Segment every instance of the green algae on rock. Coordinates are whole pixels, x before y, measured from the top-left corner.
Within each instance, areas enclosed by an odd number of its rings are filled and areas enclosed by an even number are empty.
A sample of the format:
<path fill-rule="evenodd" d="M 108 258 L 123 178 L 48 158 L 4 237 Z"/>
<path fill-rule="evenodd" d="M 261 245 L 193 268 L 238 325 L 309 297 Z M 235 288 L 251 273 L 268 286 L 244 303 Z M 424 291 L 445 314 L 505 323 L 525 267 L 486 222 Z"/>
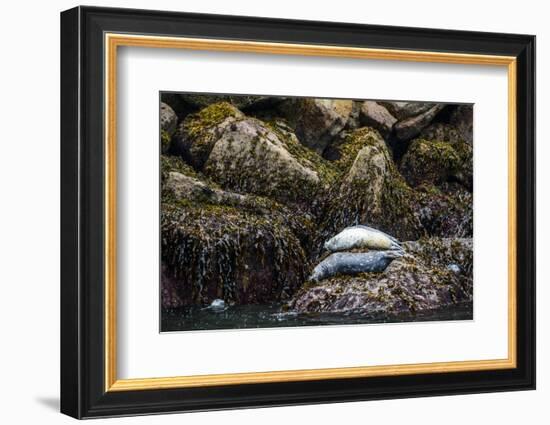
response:
<path fill-rule="evenodd" d="M 432 185 L 421 185 L 416 188 L 417 210 L 421 222 L 428 235 L 443 237 L 472 237 L 473 233 L 473 197 L 471 193 L 463 187 L 454 182 L 437 187 Z"/>
<path fill-rule="evenodd" d="M 435 140 L 416 139 L 411 144 L 408 150 L 402 158 L 400 166 L 400 171 L 410 185 L 417 186 L 421 184 L 429 184 L 440 185 L 453 179 L 462 183 L 463 185 L 471 190 L 473 183 L 473 163 L 472 159 L 473 153 L 472 146 L 460 140 L 449 143 Z"/>
<path fill-rule="evenodd" d="M 225 188 L 236 191 L 270 197 L 283 203 L 310 203 L 324 186 L 322 173 L 329 169 L 319 167 L 320 159 L 313 161 L 306 155 L 296 141 L 271 128 L 258 119 L 252 118 L 243 118 L 232 123 L 227 129 L 221 133 L 211 151 L 204 168 L 205 173 Z"/>
<path fill-rule="evenodd" d="M 168 298 L 162 300 L 165 307 L 174 307 L 177 299 L 180 305 L 207 305 L 215 299 L 223 299 L 230 304 L 265 303 L 288 299 L 304 280 L 308 262 L 298 239 L 280 218 L 251 213 L 235 207 L 216 205 L 188 205 L 184 208 L 166 204 L 161 219 L 161 240 L 165 279 L 163 283 L 162 293 Z"/>
<path fill-rule="evenodd" d="M 222 102 L 213 104 L 205 108 L 194 114 L 187 116 L 180 125 L 172 143 L 171 152 L 182 157 L 197 170 L 201 170 L 205 163 L 220 134 L 222 134 L 229 125 L 238 119 L 244 118 L 244 114 L 232 105 L 226 102 Z"/>
<path fill-rule="evenodd" d="M 420 221 L 415 212 L 415 195 L 413 190 L 408 186 L 399 173 L 383 140 L 372 136 L 367 130 L 356 130 L 364 136 L 354 139 L 361 147 L 354 159 L 348 171 L 344 175 L 339 186 L 334 187 L 322 227 L 330 233 L 334 233 L 350 225 L 361 224 L 371 226 L 393 235 L 401 240 L 414 240 L 424 234 Z M 342 170 L 346 169 L 357 146 L 352 143 L 347 146 L 349 154 L 344 153 L 339 161 Z"/>
<path fill-rule="evenodd" d="M 336 276 L 317 283 L 310 283 L 304 286 L 297 292 L 289 303 L 289 309 L 302 313 L 345 312 L 362 312 L 369 315 L 382 314 L 387 315 L 405 312 L 413 315 L 418 312 L 434 309 L 465 302 L 471 302 L 473 295 L 471 281 L 468 277 L 469 257 L 471 250 L 471 240 L 464 240 L 456 243 L 448 240 L 435 240 L 427 239 L 412 244 L 404 243 L 406 253 L 403 257 L 396 259 L 381 273 L 366 273 L 355 276 Z M 459 261 L 462 272 L 457 273 L 449 266 Z M 429 253 L 433 251 L 436 259 L 432 261 Z"/>

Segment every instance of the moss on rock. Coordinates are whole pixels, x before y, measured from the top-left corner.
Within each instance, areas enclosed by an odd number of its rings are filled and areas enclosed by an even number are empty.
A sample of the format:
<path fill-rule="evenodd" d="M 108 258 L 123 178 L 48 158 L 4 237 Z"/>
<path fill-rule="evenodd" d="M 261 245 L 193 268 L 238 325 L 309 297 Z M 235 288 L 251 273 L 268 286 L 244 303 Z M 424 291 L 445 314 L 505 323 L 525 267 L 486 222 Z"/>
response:
<path fill-rule="evenodd" d="M 423 139 L 417 139 L 411 143 L 408 150 L 401 160 L 400 171 L 410 185 L 415 186 L 425 183 L 438 185 L 448 180 L 460 167 L 460 158 L 451 144 L 439 141 L 430 141 Z"/>
<path fill-rule="evenodd" d="M 331 166 L 314 153 L 301 146 L 291 132 L 270 126 L 255 118 L 248 117 L 231 123 L 219 136 L 204 167 L 204 172 L 224 188 L 242 193 L 248 193 L 269 197 L 280 202 L 305 206 L 311 203 L 326 186 L 332 175 Z"/>
<path fill-rule="evenodd" d="M 435 140 L 416 139 L 411 144 L 408 150 L 401 160 L 400 168 L 401 172 L 409 184 L 415 187 L 424 184 L 442 185 L 444 183 L 450 181 L 458 181 L 471 191 L 473 184 L 473 151 L 472 146 L 461 140 L 450 142 Z"/>
<path fill-rule="evenodd" d="M 301 313 L 359 313 L 365 316 L 381 315 L 385 317 L 402 313 L 414 314 L 455 304 L 472 302 L 471 269 L 468 269 L 471 259 L 472 248 L 471 240 L 455 240 L 424 239 L 418 242 L 404 244 L 406 252 L 404 257 L 395 260 L 381 273 L 365 273 L 354 276 L 337 276 L 303 286 L 294 296 L 288 306 L 289 310 Z M 460 264 L 458 273 L 448 266 L 456 263 Z"/>
<path fill-rule="evenodd" d="M 198 112 L 187 116 L 180 125 L 174 138 L 171 151 L 175 154 L 180 155 L 197 170 L 201 170 L 218 138 L 228 125 L 236 120 L 244 118 L 244 114 L 232 105 L 226 102 L 221 102 L 212 104 L 202 109 Z"/>
<path fill-rule="evenodd" d="M 185 305 L 206 305 L 218 297 L 230 304 L 244 304 L 265 303 L 288 299 L 304 280 L 308 262 L 299 239 L 293 232 L 285 217 L 275 213 L 269 214 L 233 206 L 199 202 L 187 202 L 183 199 L 178 201 L 170 200 L 163 204 L 161 218 L 161 238 L 163 270 L 163 306 L 174 307 Z M 180 305 L 173 305 L 178 299 Z"/>
<path fill-rule="evenodd" d="M 340 184 L 334 187 L 325 214 L 322 227 L 324 231 L 323 235 L 333 234 L 348 226 L 358 224 L 364 224 L 377 228 L 391 234 L 401 240 L 413 240 L 423 235 L 423 230 L 416 212 L 414 191 L 409 187 L 397 170 L 387 147 L 381 138 L 373 137 L 373 133 L 366 130 L 357 130 L 354 137 L 347 143 L 340 160 L 338 160 L 340 169 L 344 171 L 349 167 Z M 359 150 L 352 162 L 351 159 L 358 148 Z"/>

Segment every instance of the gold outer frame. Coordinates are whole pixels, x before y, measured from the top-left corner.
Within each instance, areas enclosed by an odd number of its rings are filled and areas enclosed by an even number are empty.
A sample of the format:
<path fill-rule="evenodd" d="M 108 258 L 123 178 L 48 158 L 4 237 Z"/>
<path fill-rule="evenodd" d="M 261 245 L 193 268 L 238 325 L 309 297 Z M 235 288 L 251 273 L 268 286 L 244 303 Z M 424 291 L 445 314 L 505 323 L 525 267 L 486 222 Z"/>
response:
<path fill-rule="evenodd" d="M 369 377 L 507 369 L 516 368 L 517 364 L 517 274 L 516 256 L 517 252 L 516 167 L 517 134 L 516 130 L 516 57 L 504 56 L 401 50 L 279 43 L 152 36 L 106 33 L 104 38 L 105 54 L 105 193 L 105 330 L 105 391 L 128 391 L 244 384 Z M 116 148 L 117 50 L 119 46 L 239 52 L 384 60 L 502 66 L 507 67 L 508 77 L 508 356 L 504 359 L 351 367 L 297 370 L 186 376 L 118 379 L 116 369 L 117 356 L 116 291 L 116 207 L 116 162 Z"/>

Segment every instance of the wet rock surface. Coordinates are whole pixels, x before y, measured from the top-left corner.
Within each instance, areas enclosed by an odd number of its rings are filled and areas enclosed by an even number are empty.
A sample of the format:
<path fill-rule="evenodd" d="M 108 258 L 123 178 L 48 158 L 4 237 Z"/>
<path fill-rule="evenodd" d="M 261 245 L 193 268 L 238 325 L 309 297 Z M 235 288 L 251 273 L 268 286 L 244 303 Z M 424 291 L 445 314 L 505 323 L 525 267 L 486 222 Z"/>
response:
<path fill-rule="evenodd" d="M 224 95 L 188 95 L 171 93 L 161 96 L 161 281 L 162 307 L 169 309 L 224 303 L 223 310 L 234 306 L 282 304 L 292 314 L 357 313 L 361 315 L 383 314 L 413 314 L 472 302 L 473 162 L 472 136 L 473 121 L 471 105 L 450 105 L 416 102 L 390 102 Z M 336 271 L 311 279 L 317 267 L 331 257 L 324 244 L 350 226 L 365 225 L 388 236 L 390 242 L 370 236 L 364 241 L 333 250 Z"/>

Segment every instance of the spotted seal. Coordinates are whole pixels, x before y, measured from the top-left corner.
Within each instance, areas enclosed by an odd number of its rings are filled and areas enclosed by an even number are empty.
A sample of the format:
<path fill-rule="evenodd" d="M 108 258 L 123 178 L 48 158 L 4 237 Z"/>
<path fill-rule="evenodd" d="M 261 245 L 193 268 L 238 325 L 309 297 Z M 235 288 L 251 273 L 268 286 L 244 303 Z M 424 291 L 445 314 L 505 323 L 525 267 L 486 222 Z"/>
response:
<path fill-rule="evenodd" d="M 395 238 L 379 230 L 363 225 L 348 227 L 324 243 L 324 248 L 330 252 L 345 251 L 358 248 L 364 248 L 382 250 L 402 250 L 401 246 Z"/>
<path fill-rule="evenodd" d="M 371 251 L 363 253 L 357 253 L 339 252 L 331 254 L 315 267 L 309 279 L 317 282 L 338 274 L 353 275 L 366 272 L 383 272 L 389 264 L 396 258 L 402 257 L 405 251 L 399 250 L 390 250 L 388 251 Z"/>

